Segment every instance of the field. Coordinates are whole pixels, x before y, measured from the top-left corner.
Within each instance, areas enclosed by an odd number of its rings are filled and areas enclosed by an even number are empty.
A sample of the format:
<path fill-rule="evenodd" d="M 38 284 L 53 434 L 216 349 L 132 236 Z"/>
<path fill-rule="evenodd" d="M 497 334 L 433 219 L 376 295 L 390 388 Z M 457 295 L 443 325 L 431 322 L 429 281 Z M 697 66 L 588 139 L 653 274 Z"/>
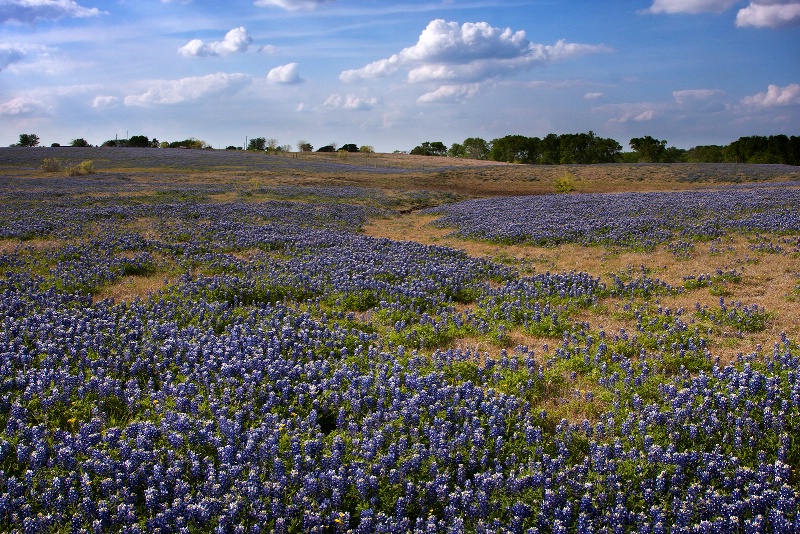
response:
<path fill-rule="evenodd" d="M 535 167 L 406 155 L 267 154 L 169 149 L 5 148 L 0 157 L 0 532 L 254 532 L 797 533 L 800 525 L 800 169 L 778 165 L 678 164 Z M 72 164 L 91 159 L 97 173 L 71 177 L 40 168 L 44 157 Z M 569 172 L 574 192 L 555 195 L 555 182 Z"/>

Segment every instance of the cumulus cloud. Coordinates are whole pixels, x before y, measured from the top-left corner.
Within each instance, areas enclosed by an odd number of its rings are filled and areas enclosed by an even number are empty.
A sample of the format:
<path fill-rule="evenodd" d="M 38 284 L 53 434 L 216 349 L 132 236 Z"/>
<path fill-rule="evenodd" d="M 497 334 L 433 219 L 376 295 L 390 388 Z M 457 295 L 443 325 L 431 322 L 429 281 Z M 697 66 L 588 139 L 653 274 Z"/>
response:
<path fill-rule="evenodd" d="M 0 4 L 0 23 L 8 22 L 33 23 L 42 20 L 55 20 L 67 17 L 79 18 L 96 16 L 102 13 L 99 9 L 83 7 L 73 0 L 3 0 Z"/>
<path fill-rule="evenodd" d="M 681 105 L 699 101 L 705 101 L 719 95 L 723 95 L 723 91 L 712 89 L 695 89 L 691 90 L 679 90 L 673 91 L 673 97 L 678 104 Z"/>
<path fill-rule="evenodd" d="M 607 104 L 594 108 L 594 111 L 607 115 L 610 122 L 615 123 L 643 122 L 652 120 L 662 114 L 666 107 L 663 103 L 640 102 L 634 103 Z"/>
<path fill-rule="evenodd" d="M 709 12 L 720 13 L 728 9 L 735 4 L 739 0 L 654 0 L 652 5 L 647 9 L 642 11 L 643 13 L 658 14 L 664 13 L 668 14 L 685 13 L 700 13 Z"/>
<path fill-rule="evenodd" d="M 86 67 L 85 63 L 62 57 L 53 57 L 54 49 L 40 45 L 5 43 L 0 43 L 0 71 L 6 70 L 10 72 L 21 73 L 28 71 L 40 74 L 55 74 L 67 71 L 75 67 Z"/>
<path fill-rule="evenodd" d="M 157 81 L 142 94 L 125 96 L 124 105 L 133 106 L 171 105 L 201 100 L 211 97 L 234 93 L 251 82 L 251 78 L 245 74 L 235 73 L 231 74 L 219 72 L 214 74 L 198 77 L 190 77 L 174 80 L 165 80 Z"/>
<path fill-rule="evenodd" d="M 239 27 L 228 31 L 223 40 L 205 44 L 201 39 L 195 39 L 178 49 L 181 54 L 187 57 L 196 56 L 222 56 L 237 52 L 246 52 L 253 39 L 248 35 L 247 30 L 243 27 Z"/>
<path fill-rule="evenodd" d="M 364 98 L 350 94 L 345 95 L 337 94 L 333 94 L 328 97 L 324 103 L 324 106 L 340 109 L 351 110 L 368 110 L 374 108 L 378 103 L 377 98 Z"/>
<path fill-rule="evenodd" d="M 360 68 L 343 71 L 340 75 L 342 81 L 351 81 L 388 76 L 402 69 L 407 69 L 407 81 L 415 83 L 432 81 L 447 82 L 451 84 L 477 82 L 495 77 L 514 73 L 535 65 L 582 55 L 610 51 L 607 46 L 571 43 L 561 40 L 553 45 L 531 44 L 524 31 L 495 28 L 485 22 L 459 24 L 438 19 L 430 22 L 420 35 L 417 43 L 387 58 L 378 60 Z"/>
<path fill-rule="evenodd" d="M 760 0 L 758 1 L 753 1 L 746 7 L 739 10 L 736 19 L 736 24 L 738 27 L 777 28 L 796 26 L 800 25 L 800 2 L 796 1 L 776 0 Z"/>
<path fill-rule="evenodd" d="M 120 98 L 114 96 L 100 95 L 94 98 L 92 103 L 92 107 L 96 108 L 109 107 L 113 106 L 117 104 Z"/>
<path fill-rule="evenodd" d="M 18 62 L 24 59 L 28 51 L 26 46 L 22 45 L 6 44 L 0 43 L 0 71 L 4 70 L 10 65 Z"/>
<path fill-rule="evenodd" d="M 276 67 L 270 70 L 267 76 L 268 83 L 279 84 L 295 84 L 300 83 L 304 80 L 299 76 L 298 63 L 294 62 L 288 64 Z"/>
<path fill-rule="evenodd" d="M 329 2 L 331 0 L 256 0 L 253 5 L 260 7 L 278 7 L 289 11 L 304 10 L 313 10 L 325 3 Z"/>
<path fill-rule="evenodd" d="M 451 85 L 442 85 L 437 89 L 422 95 L 416 101 L 422 103 L 443 102 L 449 102 L 451 101 L 462 102 L 471 98 L 480 90 L 480 84 L 475 83 L 473 84 Z"/>
<path fill-rule="evenodd" d="M 784 87 L 773 85 L 769 85 L 766 92 L 761 92 L 751 96 L 745 97 L 742 101 L 743 104 L 756 107 L 765 108 L 782 107 L 796 105 L 800 105 L 800 84 L 791 84 Z"/>
<path fill-rule="evenodd" d="M 38 114 L 45 109 L 44 103 L 40 100 L 26 96 L 16 98 L 4 103 L 0 104 L 0 116 L 13 117 L 21 117 L 34 115 Z"/>

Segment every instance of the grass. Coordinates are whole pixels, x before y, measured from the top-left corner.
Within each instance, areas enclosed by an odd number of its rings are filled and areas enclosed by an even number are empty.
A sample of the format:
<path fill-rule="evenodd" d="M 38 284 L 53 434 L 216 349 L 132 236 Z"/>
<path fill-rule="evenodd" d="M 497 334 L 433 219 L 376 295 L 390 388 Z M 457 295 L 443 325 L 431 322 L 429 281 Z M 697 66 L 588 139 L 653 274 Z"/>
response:
<path fill-rule="evenodd" d="M 552 247 L 541 247 L 530 245 L 506 245 L 462 239 L 451 234 L 452 230 L 431 225 L 436 216 L 414 213 L 373 221 L 364 228 L 365 233 L 372 236 L 442 245 L 462 250 L 470 255 L 502 262 L 521 271 L 530 270 L 541 272 L 584 271 L 597 276 L 609 287 L 613 285 L 613 273 L 646 270 L 651 278 L 657 278 L 683 291 L 677 294 L 657 296 L 657 302 L 666 308 L 693 310 L 696 304 L 710 307 L 717 306 L 721 295 L 728 301 L 740 301 L 745 304 L 755 304 L 771 313 L 770 319 L 757 331 L 740 334 L 736 328 L 721 328 L 714 331 L 708 348 L 724 362 L 734 360 L 739 353 L 752 353 L 759 347 L 769 347 L 783 331 L 792 339 L 800 339 L 800 310 L 797 306 L 797 279 L 791 274 L 800 271 L 800 258 L 795 254 L 780 255 L 750 250 L 748 236 L 730 236 L 718 246 L 697 244 L 688 258 L 678 257 L 665 245 L 648 252 L 627 251 L 611 246 L 584 246 L 569 244 Z M 587 321 L 594 327 L 601 325 L 608 331 L 635 330 L 635 321 L 613 313 L 628 302 L 624 299 L 609 299 L 600 306 L 583 310 L 573 316 L 572 320 Z M 509 334 L 513 342 L 538 348 L 553 342 L 545 336 L 535 336 L 513 329 Z M 686 284 L 686 277 L 696 277 L 709 274 L 709 284 Z M 753 261 L 765 257 L 770 261 Z"/>
<path fill-rule="evenodd" d="M 425 207 L 472 197 L 552 193 L 557 180 L 568 175 L 567 185 L 583 193 L 699 189 L 727 182 L 800 180 L 800 171 L 789 167 L 693 165 L 608 165 L 530 166 L 396 154 L 350 154 L 345 160 L 333 154 L 299 154 L 298 158 L 212 151 L 138 151 L 125 161 L 125 151 L 94 149 L 75 155 L 96 162 L 92 184 L 107 185 L 107 190 L 87 192 L 78 184 L 58 182 L 59 194 L 86 202 L 165 203 L 287 200 L 349 202 L 383 209 L 362 228 L 365 235 L 446 246 L 511 267 L 523 275 L 550 272 L 585 271 L 612 288 L 616 276 L 658 279 L 681 291 L 601 297 L 599 303 L 558 315 L 566 327 L 581 324 L 612 337 L 622 332 L 637 333 L 635 310 L 657 307 L 688 310 L 683 319 L 693 328 L 702 328 L 709 352 L 724 362 L 770 348 L 783 331 L 792 339 L 800 339 L 800 313 L 799 254 L 777 253 L 775 247 L 753 248 L 753 244 L 780 242 L 780 236 L 731 235 L 711 241 L 659 246 L 644 252 L 609 245 L 588 247 L 572 244 L 555 246 L 507 245 L 463 239 L 433 224 L 437 216 L 418 212 Z M 535 352 L 538 361 L 552 360 L 534 406 L 571 421 L 594 420 L 612 401 L 598 394 L 587 399 L 587 392 L 599 392 L 597 377 L 583 372 L 582 360 L 559 361 L 556 355 L 562 330 L 509 324 L 483 333 L 451 326 L 435 329 L 429 325 L 394 335 L 372 310 L 377 296 L 365 293 L 326 303 L 334 310 L 353 313 L 354 326 L 364 329 L 367 322 L 392 343 L 426 351 L 456 349 L 473 351 L 477 360 L 495 359 L 521 345 Z M 143 273 L 129 273 L 93 292 L 93 300 L 133 301 L 169 288 L 179 274 L 174 265 Z M 41 168 L 42 152 L 38 152 L 28 165 L 10 158 L 0 166 L 0 176 L 26 191 L 50 190 L 60 177 Z M 726 323 L 708 314 L 692 315 L 696 307 L 717 312 L 720 298 L 764 309 L 753 324 L 743 329 L 735 317 Z M 58 239 L 1 240 L 0 254 L 59 248 Z M 125 222 L 125 228 L 150 238 L 167 231 L 162 221 L 143 218 Z M 661 364 L 677 372 L 682 362 L 695 372 L 711 364 L 702 354 L 695 351 L 682 360 L 670 355 Z M 325 200 L 315 187 L 363 187 L 363 196 Z M 511 392 L 526 376 L 522 371 L 502 377 L 497 387 Z M 636 360 L 637 347 L 610 344 L 610 351 L 626 349 L 624 356 Z M 468 298 L 455 306 L 456 311 L 476 310 Z M 642 339 L 641 349 L 656 350 L 657 339 Z M 253 288 L 255 292 L 285 293 L 289 288 Z M 235 252 L 239 260 L 252 261 L 253 250 Z M 468 366 L 451 371 L 462 378 L 473 370 Z M 261 296 L 236 294 L 236 302 Z M 676 334 L 669 342 L 683 342 L 686 336 Z M 187 157 L 199 159 L 188 166 L 181 163 Z M 27 157 L 30 152 L 13 152 Z"/>

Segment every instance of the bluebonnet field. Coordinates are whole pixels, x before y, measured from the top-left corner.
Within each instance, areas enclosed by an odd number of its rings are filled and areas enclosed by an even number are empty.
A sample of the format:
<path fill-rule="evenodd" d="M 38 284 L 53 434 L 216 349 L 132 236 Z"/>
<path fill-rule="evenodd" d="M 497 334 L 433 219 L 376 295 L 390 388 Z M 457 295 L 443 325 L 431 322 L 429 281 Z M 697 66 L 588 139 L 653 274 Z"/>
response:
<path fill-rule="evenodd" d="M 77 179 L 3 177 L 0 213 L 0 530 L 19 532 L 265 532 L 800 533 L 800 347 L 783 335 L 772 346 L 724 363 L 708 349 L 707 337 L 725 326 L 744 333 L 764 331 L 771 311 L 721 297 L 717 305 L 672 309 L 657 304 L 660 296 L 703 291 L 719 279 L 736 280 L 737 272 L 704 273 L 676 288 L 643 272 L 622 273 L 609 285 L 587 272 L 528 273 L 444 247 L 368 237 L 358 232 L 369 218 L 386 216 L 397 198 L 382 191 L 356 188 L 282 186 L 260 190 L 273 200 L 210 202 L 211 196 L 231 191 L 230 184 L 142 182 L 102 171 Z M 768 233 L 796 258 L 800 205 L 796 183 L 691 193 L 592 195 L 466 201 L 442 207 L 442 221 L 462 234 L 487 239 L 544 243 L 616 241 L 642 249 L 670 242 L 685 251 L 696 242 L 731 232 Z M 636 331 L 609 331 L 577 319 L 579 312 L 612 302 L 623 303 L 622 313 L 635 321 Z M 156 279 L 161 289 L 141 298 L 117 301 L 101 297 L 117 285 Z M 514 331 L 550 342 L 541 352 L 512 342 Z M 458 340 L 476 340 L 491 349 L 484 351 L 456 348 Z"/>

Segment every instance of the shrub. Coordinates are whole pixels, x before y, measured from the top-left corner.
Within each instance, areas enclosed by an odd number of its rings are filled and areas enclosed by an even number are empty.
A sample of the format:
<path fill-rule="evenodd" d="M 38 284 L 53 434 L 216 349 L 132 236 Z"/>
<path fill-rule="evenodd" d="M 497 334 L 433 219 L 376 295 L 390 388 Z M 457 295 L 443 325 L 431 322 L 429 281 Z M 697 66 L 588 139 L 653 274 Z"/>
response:
<path fill-rule="evenodd" d="M 559 177 L 555 179 L 554 184 L 556 193 L 569 193 L 575 190 L 576 186 L 575 181 L 575 177 L 571 172 L 566 172 Z"/>
<path fill-rule="evenodd" d="M 69 176 L 79 176 L 91 174 L 95 173 L 93 162 L 91 160 L 87 160 L 82 162 L 78 165 L 70 166 L 66 168 Z"/>
<path fill-rule="evenodd" d="M 47 172 L 57 172 L 62 169 L 62 165 L 60 161 L 56 158 L 45 158 L 42 162 L 42 169 Z"/>

